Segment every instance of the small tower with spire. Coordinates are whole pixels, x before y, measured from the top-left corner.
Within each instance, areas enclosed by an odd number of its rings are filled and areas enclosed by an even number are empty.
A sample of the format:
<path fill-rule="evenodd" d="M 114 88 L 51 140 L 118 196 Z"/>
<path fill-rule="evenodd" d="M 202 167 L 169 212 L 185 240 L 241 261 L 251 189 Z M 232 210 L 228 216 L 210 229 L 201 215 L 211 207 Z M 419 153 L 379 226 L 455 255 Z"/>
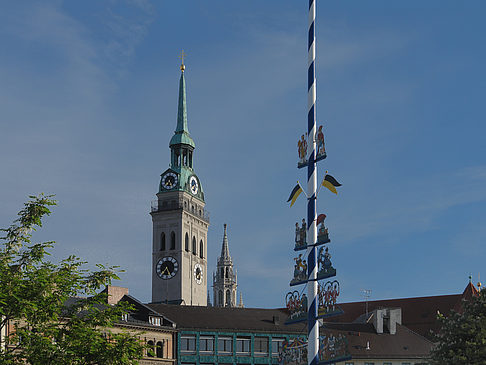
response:
<path fill-rule="evenodd" d="M 237 307 L 237 274 L 234 268 L 231 256 L 230 257 L 227 234 L 227 225 L 224 223 L 224 231 L 221 255 L 218 259 L 216 272 L 213 275 L 213 303 L 215 307 Z M 240 303 L 242 303 L 242 298 L 240 292 Z"/>

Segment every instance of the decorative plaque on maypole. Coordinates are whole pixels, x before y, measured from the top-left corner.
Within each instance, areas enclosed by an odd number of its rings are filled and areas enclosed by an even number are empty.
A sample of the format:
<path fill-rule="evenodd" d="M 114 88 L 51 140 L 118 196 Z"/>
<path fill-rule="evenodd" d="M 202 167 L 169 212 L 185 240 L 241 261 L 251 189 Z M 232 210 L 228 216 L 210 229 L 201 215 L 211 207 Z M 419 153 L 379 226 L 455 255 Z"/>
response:
<path fill-rule="evenodd" d="M 317 214 L 317 197 L 321 187 L 325 187 L 335 194 L 341 184 L 327 172 L 318 188 L 317 183 L 317 162 L 325 159 L 327 155 L 325 147 L 323 128 L 322 124 L 316 131 L 316 114 L 315 17 L 316 13 L 315 0 L 309 0 L 308 59 L 308 125 L 307 132 L 298 141 L 298 169 L 307 167 L 307 193 L 298 181 L 288 200 L 291 207 L 303 191 L 307 198 L 307 218 L 295 224 L 295 243 L 294 250 L 298 253 L 294 260 L 293 275 L 289 283 L 291 287 L 307 285 L 307 296 L 303 289 L 290 291 L 286 296 L 286 306 L 289 312 L 287 324 L 307 321 L 307 344 L 301 339 L 296 339 L 283 346 L 279 362 L 284 365 L 319 365 L 333 363 L 350 359 L 347 344 L 347 339 L 344 334 L 326 331 L 319 337 L 319 318 L 326 318 L 344 313 L 336 304 L 340 291 L 340 286 L 337 280 L 329 279 L 336 276 L 336 270 L 333 266 L 328 244 L 331 242 L 328 229 L 325 225 L 326 214 Z M 305 254 L 299 252 L 305 250 Z"/>

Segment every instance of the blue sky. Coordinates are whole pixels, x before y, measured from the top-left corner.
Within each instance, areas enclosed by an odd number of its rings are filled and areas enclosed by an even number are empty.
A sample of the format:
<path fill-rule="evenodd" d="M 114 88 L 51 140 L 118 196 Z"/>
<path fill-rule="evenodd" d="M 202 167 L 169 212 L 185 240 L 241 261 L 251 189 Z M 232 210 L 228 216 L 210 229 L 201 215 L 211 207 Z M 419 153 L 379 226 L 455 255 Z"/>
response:
<path fill-rule="evenodd" d="M 221 245 L 224 222 L 228 224 L 230 251 L 237 268 L 245 305 L 255 307 L 282 307 L 292 273 L 294 224 L 305 216 L 304 198 L 289 209 L 286 200 L 296 180 L 305 180 L 305 171 L 297 169 L 297 140 L 306 128 L 307 2 L 294 0 L 229 2 L 115 0 L 74 2 L 52 1 L 1 2 L 0 7 L 0 161 L 0 227 L 8 226 L 28 195 L 42 192 L 56 194 L 59 204 L 35 238 L 58 241 L 53 257 L 58 259 L 73 253 L 89 261 L 119 265 L 126 270 L 121 282 L 135 297 L 148 302 L 151 289 L 151 234 L 150 201 L 156 197 L 160 174 L 169 166 L 169 142 L 176 124 L 180 50 L 187 52 L 186 73 L 189 130 L 196 143 L 195 169 L 202 182 L 211 219 L 209 234 L 209 267 L 214 269 Z M 486 227 L 486 153 L 484 111 L 486 48 L 486 25 L 483 16 L 486 6 L 482 1 L 371 1 L 317 2 L 317 119 L 324 124 L 328 159 L 318 164 L 321 174 L 327 168 L 343 185 L 337 196 L 323 190 L 318 200 L 318 211 L 326 213 L 332 241 L 330 248 L 341 285 L 341 301 L 361 300 L 361 289 L 372 289 L 372 299 L 461 293 L 471 273 L 475 282 L 484 270 Z"/>

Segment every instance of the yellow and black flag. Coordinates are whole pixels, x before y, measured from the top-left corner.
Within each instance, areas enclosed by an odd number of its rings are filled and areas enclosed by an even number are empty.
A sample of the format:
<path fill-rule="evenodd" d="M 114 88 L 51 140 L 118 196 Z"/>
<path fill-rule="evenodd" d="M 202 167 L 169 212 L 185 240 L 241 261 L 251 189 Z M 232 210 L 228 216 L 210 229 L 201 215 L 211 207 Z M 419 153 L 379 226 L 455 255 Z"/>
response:
<path fill-rule="evenodd" d="M 290 207 L 293 205 L 298 197 L 303 191 L 299 183 L 297 183 L 297 184 L 292 191 L 287 202 L 291 202 Z"/>
<path fill-rule="evenodd" d="M 337 187 L 341 186 L 341 185 L 333 176 L 326 174 L 323 180 L 321 185 L 327 188 L 332 192 L 335 194 L 337 194 L 336 186 Z"/>

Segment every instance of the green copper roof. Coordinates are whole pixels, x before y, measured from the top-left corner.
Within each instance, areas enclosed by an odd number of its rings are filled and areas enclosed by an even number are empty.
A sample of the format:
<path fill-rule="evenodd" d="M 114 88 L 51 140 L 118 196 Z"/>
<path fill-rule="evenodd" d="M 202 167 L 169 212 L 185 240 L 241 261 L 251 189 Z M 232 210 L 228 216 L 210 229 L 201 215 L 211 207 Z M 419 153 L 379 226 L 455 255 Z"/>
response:
<path fill-rule="evenodd" d="M 194 149 L 195 145 L 193 140 L 190 136 L 188 131 L 187 122 L 186 91 L 184 73 L 184 71 L 182 71 L 180 79 L 178 108 L 177 125 L 176 130 L 174 135 L 171 139 L 169 145 L 172 146 L 178 144 L 186 144 L 192 146 Z"/>

